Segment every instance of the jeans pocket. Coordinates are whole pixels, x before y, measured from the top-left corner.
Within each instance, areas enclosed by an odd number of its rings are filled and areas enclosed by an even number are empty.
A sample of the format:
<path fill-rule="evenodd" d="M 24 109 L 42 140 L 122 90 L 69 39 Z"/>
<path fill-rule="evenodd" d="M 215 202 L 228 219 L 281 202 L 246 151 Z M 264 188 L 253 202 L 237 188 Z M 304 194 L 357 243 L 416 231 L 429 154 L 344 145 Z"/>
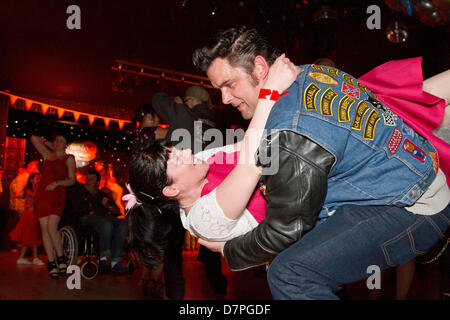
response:
<path fill-rule="evenodd" d="M 420 255 L 424 254 L 436 244 L 439 239 L 444 236 L 438 226 L 427 216 L 423 216 L 418 218 L 416 222 L 400 234 L 382 244 L 382 249 L 387 265 L 392 267 L 403 264 Z"/>

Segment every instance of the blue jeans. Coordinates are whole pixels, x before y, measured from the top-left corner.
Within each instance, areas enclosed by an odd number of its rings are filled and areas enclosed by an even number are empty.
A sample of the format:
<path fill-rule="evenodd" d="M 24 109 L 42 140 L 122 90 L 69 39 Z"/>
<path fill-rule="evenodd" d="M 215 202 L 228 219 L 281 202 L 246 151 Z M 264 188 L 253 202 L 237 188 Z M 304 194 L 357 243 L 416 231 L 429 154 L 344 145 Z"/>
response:
<path fill-rule="evenodd" d="M 125 245 L 125 241 L 128 231 L 127 225 L 125 221 L 110 216 L 92 215 L 86 215 L 79 218 L 82 225 L 90 225 L 97 232 L 99 239 L 99 248 L 101 257 L 111 257 L 111 262 L 118 262 L 122 261 L 122 254 Z"/>
<path fill-rule="evenodd" d="M 278 255 L 273 261 L 268 270 L 268 283 L 274 299 L 294 299 L 298 300 L 309 299 L 338 299 L 335 294 L 343 285 L 367 278 L 372 275 L 374 271 L 368 271 L 368 266 L 375 265 L 382 270 L 403 264 L 432 248 L 445 233 L 450 224 L 450 206 L 439 213 L 431 216 L 418 215 L 401 208 L 390 206 L 364 206 L 348 205 L 340 208 L 329 218 L 323 223 L 318 225 L 302 238 Z"/>

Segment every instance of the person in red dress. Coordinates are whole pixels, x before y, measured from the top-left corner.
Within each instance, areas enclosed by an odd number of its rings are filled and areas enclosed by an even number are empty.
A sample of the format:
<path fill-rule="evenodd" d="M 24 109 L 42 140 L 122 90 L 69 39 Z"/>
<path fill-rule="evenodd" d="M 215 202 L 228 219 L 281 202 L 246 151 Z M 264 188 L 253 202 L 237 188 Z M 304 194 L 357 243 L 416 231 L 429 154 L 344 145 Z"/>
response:
<path fill-rule="evenodd" d="M 16 227 L 9 235 L 11 241 L 19 243 L 21 246 L 20 254 L 16 264 L 24 264 L 45 265 L 38 257 L 38 245 L 42 244 L 42 240 L 38 221 L 34 213 L 34 197 L 36 193 L 37 186 L 40 181 L 40 173 L 31 173 L 24 191 L 25 195 L 25 199 L 24 210 Z M 32 250 L 34 259 L 31 261 L 24 257 L 29 246 Z"/>
<path fill-rule="evenodd" d="M 43 243 L 48 259 L 48 268 L 51 278 L 57 277 L 59 273 L 65 273 L 67 267 L 66 258 L 63 253 L 61 238 L 57 228 L 64 209 L 66 194 L 66 187 L 75 184 L 75 172 L 76 168 L 74 156 L 66 154 L 67 139 L 60 134 L 56 134 L 51 143 L 43 138 L 32 135 L 31 140 L 33 145 L 41 155 L 44 160 L 41 167 L 41 181 L 37 189 L 35 200 L 35 214 L 40 223 Z M 53 252 L 56 252 L 56 262 Z"/>

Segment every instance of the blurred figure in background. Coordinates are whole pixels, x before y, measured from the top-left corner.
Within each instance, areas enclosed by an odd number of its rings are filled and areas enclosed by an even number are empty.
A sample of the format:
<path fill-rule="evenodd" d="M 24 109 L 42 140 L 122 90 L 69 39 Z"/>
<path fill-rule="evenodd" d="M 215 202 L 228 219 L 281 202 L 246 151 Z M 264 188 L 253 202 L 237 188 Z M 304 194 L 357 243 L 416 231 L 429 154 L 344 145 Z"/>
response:
<path fill-rule="evenodd" d="M 32 173 L 29 177 L 24 193 L 25 197 L 24 210 L 20 217 L 20 219 L 15 228 L 9 235 L 11 240 L 20 244 L 21 245 L 20 254 L 16 264 L 21 264 L 46 265 L 38 258 L 38 245 L 42 244 L 42 240 L 38 221 L 34 211 L 34 197 L 36 194 L 37 186 L 39 183 L 41 178 L 39 173 Z M 32 247 L 32 252 L 34 259 L 31 261 L 25 258 L 28 247 Z"/>

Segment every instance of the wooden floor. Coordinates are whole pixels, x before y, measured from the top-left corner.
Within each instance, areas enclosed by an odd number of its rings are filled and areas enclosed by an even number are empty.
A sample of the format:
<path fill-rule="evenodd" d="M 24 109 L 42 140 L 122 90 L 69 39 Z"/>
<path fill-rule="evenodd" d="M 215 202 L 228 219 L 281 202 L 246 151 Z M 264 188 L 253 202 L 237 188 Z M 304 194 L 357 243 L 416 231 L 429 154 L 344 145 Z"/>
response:
<path fill-rule="evenodd" d="M 69 290 L 66 285 L 66 276 L 55 280 L 50 279 L 45 266 L 21 265 L 16 265 L 17 253 L 9 251 L 0 251 L 0 300 L 116 300 L 135 300 L 152 299 L 138 286 L 141 270 L 137 270 L 132 276 L 116 276 L 109 274 L 100 274 L 93 280 L 81 279 L 81 289 Z M 228 282 L 228 292 L 226 296 L 214 294 L 206 278 L 203 264 L 197 261 L 197 251 L 183 251 L 183 268 L 186 281 L 185 300 L 268 300 L 272 299 L 267 283 L 264 268 L 253 269 L 237 272 L 231 272 L 224 263 L 223 269 Z M 440 300 L 439 283 L 440 273 L 438 264 L 433 264 L 423 268 L 418 268 L 408 298 L 414 300 Z M 365 281 L 347 285 L 343 298 L 347 300 L 366 300 L 368 296 L 368 291 L 365 287 Z M 393 272 L 388 272 L 384 282 L 382 300 L 395 299 L 395 278 Z"/>

